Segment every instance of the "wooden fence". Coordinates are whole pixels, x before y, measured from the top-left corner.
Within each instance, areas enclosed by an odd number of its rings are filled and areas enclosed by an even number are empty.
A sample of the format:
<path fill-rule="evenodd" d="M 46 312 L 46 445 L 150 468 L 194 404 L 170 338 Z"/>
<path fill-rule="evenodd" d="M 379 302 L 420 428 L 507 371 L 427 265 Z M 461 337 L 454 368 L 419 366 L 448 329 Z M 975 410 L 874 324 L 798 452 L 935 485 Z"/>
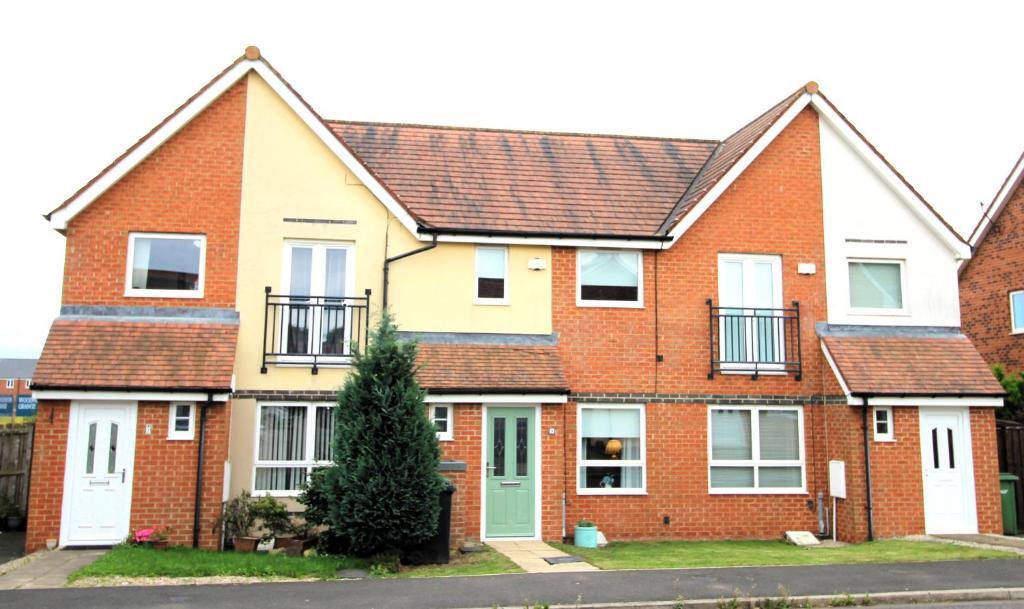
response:
<path fill-rule="evenodd" d="M 26 513 L 28 500 L 28 491 L 34 424 L 29 424 L 4 427 L 0 427 L 0 497 L 4 497 L 12 501 L 20 507 L 22 515 Z"/>
<path fill-rule="evenodd" d="M 1017 513 L 1018 523 L 1024 523 L 1024 482 L 1024 424 L 999 421 L 997 425 L 997 437 L 998 455 L 1000 472 L 1012 473 L 1018 476 L 1021 480 L 1016 483 L 1017 503 Z"/>

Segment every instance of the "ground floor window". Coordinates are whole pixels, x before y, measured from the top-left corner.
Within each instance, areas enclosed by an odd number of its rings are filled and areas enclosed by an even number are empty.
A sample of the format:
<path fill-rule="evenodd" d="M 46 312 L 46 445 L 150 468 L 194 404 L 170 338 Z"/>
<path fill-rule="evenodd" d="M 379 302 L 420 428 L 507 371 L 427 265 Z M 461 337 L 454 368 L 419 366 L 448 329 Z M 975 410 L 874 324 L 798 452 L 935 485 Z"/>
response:
<path fill-rule="evenodd" d="M 254 492 L 288 495 L 297 494 L 312 469 L 330 463 L 333 457 L 334 406 L 323 404 L 265 404 L 258 407 L 257 450 L 254 475 Z"/>
<path fill-rule="evenodd" d="M 645 492 L 646 471 L 645 462 L 645 411 L 642 405 L 590 407 L 581 405 L 578 410 L 578 482 L 577 489 L 579 494 L 639 494 Z"/>
<path fill-rule="evenodd" d="M 803 414 L 801 407 L 711 407 L 709 411 L 709 489 L 711 493 L 791 493 L 804 492 L 804 478 Z"/>
<path fill-rule="evenodd" d="M 434 404 L 429 406 L 430 418 L 436 428 L 437 437 L 439 441 L 449 441 L 453 440 L 453 410 L 451 405 L 447 404 Z"/>

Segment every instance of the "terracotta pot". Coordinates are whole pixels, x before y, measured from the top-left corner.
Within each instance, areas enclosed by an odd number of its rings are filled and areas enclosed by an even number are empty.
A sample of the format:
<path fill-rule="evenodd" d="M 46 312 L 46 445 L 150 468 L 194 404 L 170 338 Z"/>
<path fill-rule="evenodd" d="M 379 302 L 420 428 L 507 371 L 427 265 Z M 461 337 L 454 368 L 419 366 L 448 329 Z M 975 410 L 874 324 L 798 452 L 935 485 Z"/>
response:
<path fill-rule="evenodd" d="M 288 556 L 302 556 L 306 550 L 313 548 L 316 544 L 316 539 L 314 538 L 305 539 L 299 538 L 292 538 L 288 544 L 285 551 Z"/>
<path fill-rule="evenodd" d="M 258 537 L 234 537 L 233 540 L 234 550 L 240 552 L 255 552 L 260 540 Z"/>
<path fill-rule="evenodd" d="M 151 542 L 151 545 L 154 550 L 162 551 L 167 549 L 169 545 L 169 540 L 156 540 Z"/>
<path fill-rule="evenodd" d="M 274 537 L 274 549 L 287 549 L 295 537 L 291 535 L 282 535 L 284 536 Z"/>

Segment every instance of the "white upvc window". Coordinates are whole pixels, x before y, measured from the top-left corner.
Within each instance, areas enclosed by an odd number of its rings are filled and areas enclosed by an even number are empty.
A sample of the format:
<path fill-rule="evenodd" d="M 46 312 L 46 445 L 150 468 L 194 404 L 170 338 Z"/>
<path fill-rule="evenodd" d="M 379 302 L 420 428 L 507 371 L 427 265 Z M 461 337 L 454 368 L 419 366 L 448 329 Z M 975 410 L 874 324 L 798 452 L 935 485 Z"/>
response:
<path fill-rule="evenodd" d="M 206 235 L 193 234 L 146 233 L 129 233 L 125 296 L 131 297 L 180 298 L 202 298 L 204 293 L 206 245 Z"/>
<path fill-rule="evenodd" d="M 866 259 L 848 259 L 850 307 L 851 313 L 873 315 L 904 315 L 908 313 L 906 302 L 906 281 L 905 264 L 904 260 Z"/>
<path fill-rule="evenodd" d="M 636 250 L 599 250 L 577 249 L 577 307 L 608 307 L 643 308 L 643 253 Z"/>
<path fill-rule="evenodd" d="M 1017 290 L 1009 293 L 1010 314 L 1011 322 L 1011 332 L 1015 334 L 1024 333 L 1024 290 Z"/>
<path fill-rule="evenodd" d="M 577 495 L 633 495 L 646 494 L 646 468 L 645 407 L 641 405 L 581 405 L 577 408 Z"/>
<path fill-rule="evenodd" d="M 15 385 L 15 379 L 6 379 L 6 388 L 9 389 L 13 389 Z"/>
<path fill-rule="evenodd" d="M 766 407 L 712 406 L 708 412 L 708 424 L 709 494 L 804 494 L 806 486 L 802 407 Z"/>
<path fill-rule="evenodd" d="M 891 442 L 895 440 L 894 431 L 894 426 L 893 411 L 891 407 L 876 407 L 873 407 L 873 417 L 874 437 L 875 441 L 884 442 Z"/>
<path fill-rule="evenodd" d="M 723 372 L 728 372 L 730 367 L 749 371 L 751 364 L 756 363 L 759 370 L 782 370 L 786 361 L 786 321 L 783 310 L 782 265 L 781 255 L 719 254 L 718 260 L 719 304 L 719 342 L 718 349 Z"/>
<path fill-rule="evenodd" d="M 475 252 L 475 304 L 486 305 L 508 305 L 508 251 L 507 247 L 477 246 Z"/>
<path fill-rule="evenodd" d="M 26 389 L 30 389 L 31 383 L 31 379 L 25 379 L 24 382 L 24 388 Z"/>
<path fill-rule="evenodd" d="M 454 408 L 449 404 L 433 404 L 429 405 L 430 413 L 430 418 L 434 425 L 436 430 L 437 438 L 440 441 L 453 441 Z"/>
<path fill-rule="evenodd" d="M 287 241 L 284 248 L 282 284 L 286 290 L 281 309 L 280 345 L 284 354 L 279 361 L 287 362 L 290 358 L 298 362 L 307 361 L 309 355 L 328 356 L 320 362 L 330 362 L 333 355 L 341 363 L 351 354 L 352 314 L 350 298 L 354 297 L 355 265 L 355 249 L 351 244 L 335 242 Z"/>
<path fill-rule="evenodd" d="M 168 440 L 187 440 L 189 441 L 194 439 L 195 416 L 195 403 L 172 403 L 169 407 L 169 417 Z"/>
<path fill-rule="evenodd" d="M 334 404 L 265 403 L 257 406 L 256 446 L 255 463 L 253 475 L 253 493 L 277 496 L 294 496 L 298 494 L 313 468 L 332 464 L 333 455 Z"/>

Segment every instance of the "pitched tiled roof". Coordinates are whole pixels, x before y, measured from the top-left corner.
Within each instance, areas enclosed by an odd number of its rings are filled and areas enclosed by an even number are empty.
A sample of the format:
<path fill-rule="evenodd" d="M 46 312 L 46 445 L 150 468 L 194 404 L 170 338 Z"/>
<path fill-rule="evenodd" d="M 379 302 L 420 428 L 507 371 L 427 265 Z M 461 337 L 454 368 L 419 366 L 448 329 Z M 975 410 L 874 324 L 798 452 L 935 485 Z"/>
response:
<path fill-rule="evenodd" d="M 851 393 L 855 395 L 986 396 L 999 396 L 1004 394 L 1003 389 L 969 339 L 960 335 L 937 337 L 909 336 L 825 336 L 823 340 Z"/>
<path fill-rule="evenodd" d="M 230 391 L 238 325 L 206 323 L 149 323 L 128 321 L 71 320 L 59 318 L 53 323 L 33 377 L 33 388 L 140 389 L 159 390 Z"/>
<path fill-rule="evenodd" d="M 7 358 L 8 359 L 0 359 L 0 379 L 24 379 L 31 378 L 37 361 L 36 359 Z"/>
<path fill-rule="evenodd" d="M 418 367 L 417 378 L 421 386 L 434 393 L 457 392 L 490 393 L 560 393 L 568 391 L 568 385 L 555 346 L 531 346 L 488 344 L 433 344 L 421 343 L 418 348 Z"/>
<path fill-rule="evenodd" d="M 631 236 L 654 236 L 718 144 L 714 141 L 514 131 L 393 124 L 328 121 L 329 127 L 388 187 L 408 210 L 429 228 L 497 232 L 562 233 Z"/>

